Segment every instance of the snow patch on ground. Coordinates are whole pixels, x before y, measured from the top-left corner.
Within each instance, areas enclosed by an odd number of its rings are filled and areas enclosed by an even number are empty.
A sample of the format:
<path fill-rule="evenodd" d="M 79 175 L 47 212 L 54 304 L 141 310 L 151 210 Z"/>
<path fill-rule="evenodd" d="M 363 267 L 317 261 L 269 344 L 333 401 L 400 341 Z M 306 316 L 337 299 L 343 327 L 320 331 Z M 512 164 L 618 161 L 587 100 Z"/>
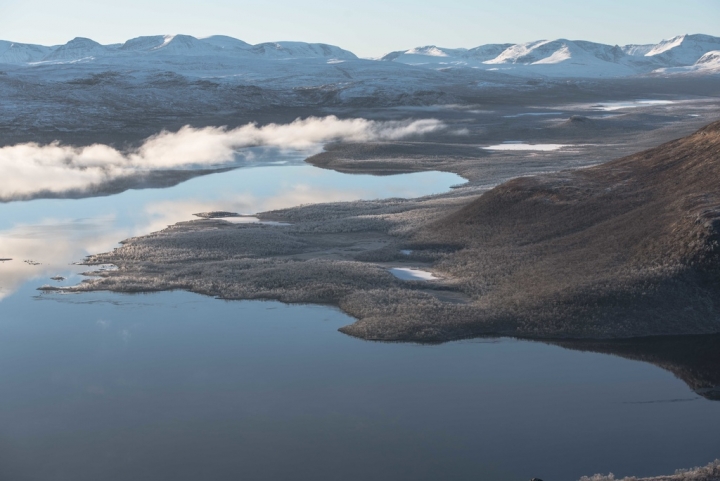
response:
<path fill-rule="evenodd" d="M 527 116 L 554 116 L 561 115 L 564 113 L 562 112 L 542 112 L 538 113 L 522 113 L 510 115 L 506 115 L 502 117 L 504 118 L 517 118 Z"/>
<path fill-rule="evenodd" d="M 231 223 L 236 224 L 258 224 L 276 226 L 288 226 L 293 225 L 290 223 L 274 221 L 267 221 L 261 220 L 257 217 L 251 216 L 229 216 L 220 218 L 220 220 Z"/>
<path fill-rule="evenodd" d="M 482 147 L 484 150 L 497 151 L 556 151 L 568 147 L 572 147 L 572 145 L 562 144 L 529 144 L 522 142 L 517 142 L 514 141 L 506 143 Z"/>
<path fill-rule="evenodd" d="M 396 277 L 402 280 L 415 281 L 427 281 L 438 280 L 441 278 L 435 277 L 432 273 L 420 269 L 412 268 L 392 268 L 388 271 Z"/>
<path fill-rule="evenodd" d="M 591 106 L 591 110 L 604 111 L 612 111 L 653 106 L 670 105 L 676 103 L 675 101 L 665 100 L 638 100 L 636 101 L 622 101 L 602 103 L 595 104 Z"/>

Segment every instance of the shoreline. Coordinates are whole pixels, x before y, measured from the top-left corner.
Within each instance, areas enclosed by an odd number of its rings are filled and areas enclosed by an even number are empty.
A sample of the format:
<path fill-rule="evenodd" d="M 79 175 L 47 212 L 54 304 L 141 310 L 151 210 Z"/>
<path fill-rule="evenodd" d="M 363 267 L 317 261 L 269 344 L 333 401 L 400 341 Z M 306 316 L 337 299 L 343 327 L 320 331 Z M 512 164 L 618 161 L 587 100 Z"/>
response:
<path fill-rule="evenodd" d="M 120 267 L 65 291 L 108 290 L 120 292 L 181 289 L 231 299 L 274 299 L 286 302 L 333 304 L 358 320 L 340 331 L 367 340 L 438 342 L 489 335 L 544 339 L 604 339 L 672 335 L 720 333 L 715 310 L 705 310 L 703 296 L 715 295 L 693 280 L 693 256 L 705 255 L 703 240 L 697 245 L 698 251 L 667 245 L 677 235 L 713 237 L 714 227 L 704 228 L 689 224 L 659 239 L 653 222 L 642 228 L 642 219 L 660 214 L 672 225 L 689 214 L 669 196 L 660 203 L 644 200 L 657 182 L 649 178 L 640 189 L 623 187 L 655 166 L 653 156 L 674 166 L 675 159 L 663 160 L 662 155 L 674 145 L 678 156 L 693 148 L 698 134 L 636 155 L 591 168 L 515 179 L 481 194 L 472 186 L 421 199 L 395 199 L 312 205 L 257 214 L 260 220 L 282 221 L 290 226 L 239 224 L 207 219 L 180 223 L 144 237 L 129 239 L 113 252 L 88 257 L 85 264 L 113 264 Z M 402 281 L 387 272 L 391 267 L 426 267 L 439 281 Z M 632 248 L 632 242 L 640 242 L 637 253 L 617 257 L 619 246 Z M 616 232 L 608 245 L 599 231 L 613 225 Z M 662 245 L 648 254 L 641 245 L 655 238 Z M 708 178 L 711 165 L 701 164 L 697 178 Z M 718 124 L 705 130 L 715 139 Z M 460 298 L 462 302 L 447 302 L 447 294 Z M 687 317 L 686 305 L 696 306 Z M 616 165 L 626 173 L 619 179 Z M 629 223 L 623 217 L 641 216 Z M 707 155 L 716 156 L 712 143 Z M 686 189 L 699 194 L 694 184 Z M 593 204 L 584 207 L 588 196 Z"/>

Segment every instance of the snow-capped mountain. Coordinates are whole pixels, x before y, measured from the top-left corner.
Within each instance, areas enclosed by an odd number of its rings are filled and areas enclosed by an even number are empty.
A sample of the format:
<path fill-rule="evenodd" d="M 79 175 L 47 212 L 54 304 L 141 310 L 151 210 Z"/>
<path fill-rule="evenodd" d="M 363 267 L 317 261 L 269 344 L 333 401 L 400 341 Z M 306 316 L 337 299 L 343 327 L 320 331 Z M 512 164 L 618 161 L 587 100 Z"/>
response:
<path fill-rule="evenodd" d="M 488 44 L 482 46 L 476 47 L 468 50 L 465 56 L 470 59 L 482 62 L 488 61 L 498 56 L 513 45 L 511 44 Z"/>
<path fill-rule="evenodd" d="M 133 38 L 121 44 L 102 45 L 88 38 L 76 38 L 61 46 L 44 46 L 0 41 L 0 125 L 29 125 L 50 131 L 82 132 L 88 124 L 101 125 L 109 132 L 121 132 L 144 117 L 153 129 L 161 119 L 231 115 L 235 112 L 245 112 L 280 106 L 284 108 L 421 106 L 457 104 L 497 90 L 527 91 L 577 83 L 572 79 L 652 75 L 720 75 L 720 38 L 698 35 L 678 37 L 655 45 L 615 46 L 563 39 L 515 44 L 491 44 L 469 49 L 451 49 L 429 46 L 394 52 L 379 60 L 362 59 L 342 48 L 324 44 L 296 42 L 278 42 L 253 45 L 231 37 L 217 36 L 198 38 L 187 35 L 158 35 Z"/>
<path fill-rule="evenodd" d="M 613 51 L 613 47 L 589 42 L 577 42 L 562 39 L 553 41 L 541 41 L 511 46 L 494 59 L 483 62 L 484 66 L 492 66 L 506 69 L 520 66 L 530 71 L 550 76 L 557 73 L 563 76 L 582 76 L 596 77 L 610 76 L 614 77 L 632 75 L 636 73 L 632 68 L 617 61 L 617 51 Z"/>
<path fill-rule="evenodd" d="M 491 44 L 469 49 L 460 48 L 454 49 L 441 48 L 433 45 L 420 47 L 405 51 L 396 51 L 390 53 L 379 59 L 385 61 L 396 61 L 411 65 L 448 67 L 449 66 L 473 66 L 474 64 L 495 58 L 513 44 Z"/>
<path fill-rule="evenodd" d="M 658 70 L 662 73 L 685 73 L 708 74 L 720 74 L 720 50 L 717 50 L 706 53 L 691 66 L 674 67 Z"/>
<path fill-rule="evenodd" d="M 694 66 L 706 53 L 720 50 L 720 38 L 704 35 L 682 35 L 656 44 L 615 46 L 579 40 L 544 40 L 518 44 L 489 44 L 469 49 L 463 48 L 450 49 L 431 45 L 390 53 L 378 60 L 434 70 L 468 68 L 522 76 L 573 77 L 618 77 L 653 73 L 712 72 L 712 69 Z M 41 63 L 95 62 L 120 65 L 133 68 L 156 67 L 164 63 L 174 66 L 170 70 L 211 70 L 216 71 L 238 68 L 236 63 L 250 61 L 260 70 L 266 70 L 270 64 L 258 67 L 255 61 L 297 60 L 345 62 L 359 60 L 355 54 L 339 47 L 325 44 L 294 42 L 272 42 L 253 45 L 232 37 L 219 35 L 201 38 L 185 35 L 157 35 L 133 38 L 122 44 L 102 45 L 90 39 L 78 37 L 63 45 L 50 47 L 0 41 L 0 64 L 25 65 Z"/>
<path fill-rule="evenodd" d="M 341 60 L 352 60 L 357 58 L 353 53 L 334 46 L 323 44 L 311 44 L 300 42 L 277 42 L 275 43 L 263 43 L 251 47 L 251 52 L 257 55 L 267 58 L 279 59 L 298 58 L 331 58 Z"/>
<path fill-rule="evenodd" d="M 711 69 L 720 70 L 720 50 L 716 50 L 707 53 L 700 58 L 695 64 L 696 67 L 706 69 Z"/>
<path fill-rule="evenodd" d="M 104 46 L 90 39 L 81 37 L 77 37 L 65 44 L 51 50 L 51 52 L 42 59 L 44 61 L 69 61 L 85 59 L 103 56 L 107 55 L 116 50 L 116 46 Z"/>
<path fill-rule="evenodd" d="M 53 47 L 48 47 L 30 44 L 17 43 L 6 41 L 0 41 L 0 64 L 22 64 L 39 61 L 46 57 L 53 51 Z"/>
<path fill-rule="evenodd" d="M 228 51 L 238 51 L 250 49 L 252 45 L 248 43 L 230 36 L 220 35 L 215 35 L 199 39 L 205 43 L 222 49 Z"/>
<path fill-rule="evenodd" d="M 639 45 L 615 46 L 585 41 L 574 41 L 565 39 L 536 41 L 520 44 L 495 44 L 482 46 L 471 49 L 450 49 L 433 46 L 420 47 L 404 51 L 397 51 L 384 56 L 381 60 L 401 63 L 428 68 L 464 67 L 497 71 L 519 75 L 541 75 L 551 77 L 614 77 L 646 74 L 660 69 L 665 72 L 672 67 L 691 67 L 706 53 L 720 49 L 720 38 L 704 35 L 683 35 L 652 45 Z"/>
<path fill-rule="evenodd" d="M 663 41 L 656 45 L 644 55 L 647 57 L 652 57 L 666 65 L 672 67 L 686 66 L 691 65 L 698 61 L 702 56 L 711 51 L 720 50 L 720 38 L 704 35 L 682 35 Z"/>
<path fill-rule="evenodd" d="M 150 58 L 159 61 L 172 57 L 173 62 L 177 62 L 177 57 L 204 58 L 214 58 L 221 57 L 239 59 L 245 58 L 263 60 L 304 59 L 320 59 L 357 60 L 353 53 L 335 46 L 315 43 L 293 42 L 281 42 L 252 45 L 235 38 L 218 35 L 199 39 L 188 35 L 157 35 L 133 38 L 122 44 L 104 45 L 87 38 L 78 37 L 63 45 L 51 47 L 0 41 L 0 63 L 19 65 L 42 62 L 60 63 L 64 62 L 89 61 L 111 62 L 115 59 L 120 59 L 126 63 L 135 59 L 139 61 Z"/>

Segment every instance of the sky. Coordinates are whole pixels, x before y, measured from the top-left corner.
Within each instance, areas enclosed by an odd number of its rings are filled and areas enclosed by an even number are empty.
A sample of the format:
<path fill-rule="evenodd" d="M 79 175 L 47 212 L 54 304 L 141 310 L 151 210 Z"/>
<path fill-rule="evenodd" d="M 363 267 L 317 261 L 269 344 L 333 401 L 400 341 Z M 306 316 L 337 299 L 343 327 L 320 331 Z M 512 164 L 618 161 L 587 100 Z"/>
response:
<path fill-rule="evenodd" d="M 517 43 L 543 39 L 567 38 L 587 40 L 611 44 L 652 43 L 684 33 L 702 33 L 720 36 L 720 0 L 431 0 L 273 0 L 269 1 L 223 0 L 62 0 L 0 0 L 0 39 L 48 45 L 62 44 L 77 36 L 92 38 L 101 43 L 119 43 L 135 36 L 182 33 L 199 37 L 217 34 L 229 35 L 251 43 L 287 40 L 327 43 L 340 46 L 364 57 L 376 57 L 392 51 L 427 45 L 468 48 L 489 43 Z"/>

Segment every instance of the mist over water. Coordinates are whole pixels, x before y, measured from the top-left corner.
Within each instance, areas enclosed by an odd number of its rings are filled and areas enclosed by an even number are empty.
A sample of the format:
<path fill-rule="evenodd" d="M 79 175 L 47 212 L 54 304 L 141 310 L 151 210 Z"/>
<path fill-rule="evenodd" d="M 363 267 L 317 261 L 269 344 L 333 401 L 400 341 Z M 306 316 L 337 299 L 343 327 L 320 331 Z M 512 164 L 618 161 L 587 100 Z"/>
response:
<path fill-rule="evenodd" d="M 117 195 L 79 199 L 22 199 L 43 194 L 31 189 L 0 206 L 0 258 L 13 258 L 0 264 L 0 381 L 5 393 L 0 399 L 0 479 L 114 480 L 281 479 L 345 480 L 530 479 L 576 480 L 581 475 L 612 471 L 619 475 L 659 475 L 706 462 L 718 456 L 715 440 L 720 429 L 720 403 L 703 398 L 670 373 L 653 365 L 611 356 L 507 339 L 465 341 L 436 346 L 364 342 L 336 332 L 354 319 L 327 307 L 248 301 L 227 302 L 182 292 L 131 295 L 88 293 L 80 295 L 38 294 L 38 286 L 76 284 L 86 267 L 69 265 L 87 255 L 112 249 L 123 238 L 150 233 L 203 212 L 223 210 L 247 214 L 310 203 L 427 195 L 443 192 L 464 180 L 453 174 L 433 172 L 382 177 L 342 174 L 305 165 L 301 159 L 329 140 L 400 138 L 444 127 L 439 124 L 346 122 L 326 118 L 269 129 L 246 125 L 244 133 L 222 129 L 190 129 L 160 134 L 128 154 L 102 146 L 82 148 L 28 144 L 11 152 L 55 167 L 55 174 L 68 182 L 60 193 L 97 185 L 73 174 L 158 171 L 220 165 L 257 165 L 198 177 L 166 189 L 129 190 Z M 30 170 L 15 180 L 33 178 Z M 49 280 L 59 274 L 67 280 Z"/>
<path fill-rule="evenodd" d="M 149 138 L 138 148 L 125 152 L 104 144 L 77 147 L 53 143 L 46 145 L 30 143 L 0 147 L 0 202 L 71 193 L 78 194 L 92 189 L 101 191 L 104 184 L 154 171 L 208 167 L 216 168 L 253 160 L 255 153 L 241 150 L 253 147 L 261 147 L 302 152 L 306 155 L 319 152 L 323 144 L 333 141 L 358 142 L 393 140 L 429 133 L 445 128 L 443 123 L 432 119 L 397 121 L 374 121 L 363 119 L 338 119 L 335 115 L 322 118 L 312 117 L 287 124 L 269 124 L 262 127 L 252 123 L 233 129 L 218 127 L 194 128 L 186 126 L 175 132 L 162 132 Z"/>

